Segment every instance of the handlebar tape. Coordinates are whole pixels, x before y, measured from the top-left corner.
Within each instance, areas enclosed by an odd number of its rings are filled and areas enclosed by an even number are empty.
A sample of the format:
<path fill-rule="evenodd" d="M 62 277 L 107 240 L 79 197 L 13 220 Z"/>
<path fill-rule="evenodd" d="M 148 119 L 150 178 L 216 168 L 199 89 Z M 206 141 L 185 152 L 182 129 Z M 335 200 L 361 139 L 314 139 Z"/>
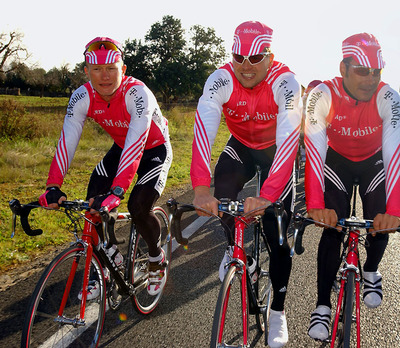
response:
<path fill-rule="evenodd" d="M 172 198 L 167 201 L 167 205 L 169 210 L 172 215 L 171 226 L 171 231 L 173 236 L 180 245 L 187 246 L 188 244 L 188 239 L 182 236 L 181 223 L 181 217 L 183 213 L 196 210 L 192 205 L 187 205 L 183 204 L 178 207 L 178 202 Z"/>
<path fill-rule="evenodd" d="M 109 244 L 111 245 L 116 244 L 114 245 L 123 244 L 126 242 L 125 238 L 118 239 L 115 233 L 115 223 L 117 219 L 118 215 L 118 213 L 117 209 L 113 209 L 111 212 L 107 212 L 108 223 L 107 221 L 108 226 Z"/>
<path fill-rule="evenodd" d="M 32 209 L 36 208 L 40 206 L 38 201 L 32 202 L 28 204 L 24 205 L 20 204 L 19 200 L 15 199 L 14 199 L 9 202 L 10 209 L 13 211 L 14 214 L 20 216 L 21 224 L 24 231 L 27 235 L 32 236 L 37 236 L 42 234 L 44 230 L 40 229 L 36 229 L 32 230 L 29 223 L 28 218 L 29 215 Z"/>
<path fill-rule="evenodd" d="M 296 254 L 301 255 L 305 250 L 305 249 L 302 244 L 303 235 L 305 230 L 305 227 L 313 223 L 313 222 L 305 220 L 302 219 L 299 215 L 295 215 L 294 220 L 295 229 L 298 228 L 298 230 L 297 235 L 295 241 L 295 250 Z"/>

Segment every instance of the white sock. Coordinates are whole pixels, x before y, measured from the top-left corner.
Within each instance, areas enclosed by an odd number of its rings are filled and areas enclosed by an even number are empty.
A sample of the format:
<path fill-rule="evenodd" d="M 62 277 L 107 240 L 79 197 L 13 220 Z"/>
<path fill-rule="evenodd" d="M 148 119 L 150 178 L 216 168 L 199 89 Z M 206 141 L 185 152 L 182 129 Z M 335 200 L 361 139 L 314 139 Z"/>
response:
<path fill-rule="evenodd" d="M 155 257 L 149 256 L 149 262 L 158 262 L 162 261 L 163 257 L 163 253 L 162 252 L 158 255 L 160 256 Z"/>
<path fill-rule="evenodd" d="M 283 347 L 288 341 L 288 333 L 286 317 L 284 311 L 275 311 L 271 309 L 270 312 L 269 322 L 269 326 L 268 343 L 269 347 L 274 348 Z"/>

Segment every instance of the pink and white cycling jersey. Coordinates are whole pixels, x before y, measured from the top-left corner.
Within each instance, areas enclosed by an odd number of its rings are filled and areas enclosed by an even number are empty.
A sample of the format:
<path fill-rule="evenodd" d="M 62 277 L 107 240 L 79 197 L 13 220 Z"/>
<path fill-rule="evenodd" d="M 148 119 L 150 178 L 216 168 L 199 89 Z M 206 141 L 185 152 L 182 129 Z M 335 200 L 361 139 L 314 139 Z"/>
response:
<path fill-rule="evenodd" d="M 253 88 L 244 88 L 234 75 L 232 63 L 228 63 L 210 75 L 204 87 L 203 94 L 199 101 L 196 114 L 192 152 L 191 178 L 193 187 L 201 185 L 210 186 L 211 180 L 211 171 L 210 167 L 211 151 L 223 113 L 228 127 L 232 135 L 242 143 L 250 148 L 260 150 L 276 144 L 277 148 L 269 175 L 261 190 L 261 196 L 271 201 L 276 201 L 280 196 L 291 175 L 294 159 L 296 155 L 298 143 L 301 114 L 299 102 L 300 98 L 300 87 L 293 74 L 284 64 L 275 61 L 267 74 L 266 79 Z"/>
<path fill-rule="evenodd" d="M 104 101 L 93 88 L 90 82 L 79 87 L 72 95 L 68 105 L 63 127 L 55 155 L 50 168 L 47 184 L 57 184 L 61 186 L 73 158 L 82 133 L 83 126 L 87 117 L 94 119 L 113 139 L 123 150 L 121 156 L 116 176 L 111 186 L 121 186 L 125 191 L 129 188 L 137 169 L 144 149 L 150 149 L 169 141 L 167 121 L 163 116 L 152 92 L 140 81 L 132 77 L 124 76 L 121 85 L 109 103 Z"/>
<path fill-rule="evenodd" d="M 400 216 L 400 95 L 388 85 L 382 82 L 369 102 L 362 102 L 352 99 L 345 91 L 343 87 L 342 78 L 337 77 L 318 86 L 312 90 L 307 100 L 305 131 L 305 141 L 307 150 L 306 173 L 306 185 L 307 209 L 321 209 L 325 208 L 324 199 L 324 167 L 328 146 L 341 155 L 355 162 L 365 160 L 381 150 L 383 158 L 386 180 L 386 209 L 388 214 Z"/>

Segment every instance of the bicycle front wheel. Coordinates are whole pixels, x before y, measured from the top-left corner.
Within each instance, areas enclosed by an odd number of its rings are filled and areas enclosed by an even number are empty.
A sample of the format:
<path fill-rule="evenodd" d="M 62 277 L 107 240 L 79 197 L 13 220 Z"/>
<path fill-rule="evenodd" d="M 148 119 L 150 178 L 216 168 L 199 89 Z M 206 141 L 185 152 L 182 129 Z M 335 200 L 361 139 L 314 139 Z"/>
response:
<path fill-rule="evenodd" d="M 269 249 L 266 238 L 263 232 L 263 228 L 261 222 L 254 226 L 256 230 L 255 247 L 255 252 L 253 257 L 256 261 L 256 270 L 258 277 L 256 282 L 254 285 L 257 298 L 257 306 L 256 321 L 258 329 L 261 332 L 266 331 L 268 323 L 271 303 L 272 291 L 272 285 L 269 273 L 269 265 L 270 261 L 269 254 Z"/>
<path fill-rule="evenodd" d="M 355 275 L 353 272 L 349 272 L 347 276 L 347 281 L 345 290 L 343 310 L 343 348 L 350 348 L 351 332 L 351 327 L 353 320 L 354 297 L 355 279 Z"/>
<path fill-rule="evenodd" d="M 29 302 L 22 333 L 21 347 L 97 347 L 101 335 L 104 319 L 106 304 L 106 291 L 103 272 L 99 259 L 94 253 L 90 264 L 91 269 L 90 276 L 90 281 L 95 283 L 100 292 L 97 297 L 87 301 L 84 311 L 84 317 L 80 321 L 81 306 L 80 293 L 82 289 L 86 259 L 86 253 L 82 245 L 76 244 L 65 250 L 54 259 L 45 270 L 36 286 Z"/>
<path fill-rule="evenodd" d="M 232 265 L 228 271 L 221 286 L 215 310 L 213 321 L 210 348 L 223 347 L 243 347 L 247 346 L 248 330 L 248 307 L 246 302 L 245 317 L 246 322 L 243 321 L 242 310 L 243 289 L 246 289 L 246 280 L 244 279 L 242 284 L 242 275 L 237 270 L 236 266 Z M 247 301 L 247 295 L 245 297 Z"/>
<path fill-rule="evenodd" d="M 154 296 L 149 295 L 147 291 L 148 275 L 148 260 L 149 256 L 147 243 L 145 241 L 133 226 L 134 231 L 130 232 L 136 234 L 136 238 L 131 273 L 131 281 L 135 288 L 135 292 L 132 298 L 134 307 L 140 314 L 149 314 L 156 308 L 161 298 L 164 288 L 161 292 Z M 155 207 L 153 210 L 160 223 L 161 229 L 161 247 L 163 248 L 168 265 L 165 270 L 165 276 L 168 280 L 172 250 L 172 241 L 169 229 L 169 222 L 167 213 L 160 207 Z"/>

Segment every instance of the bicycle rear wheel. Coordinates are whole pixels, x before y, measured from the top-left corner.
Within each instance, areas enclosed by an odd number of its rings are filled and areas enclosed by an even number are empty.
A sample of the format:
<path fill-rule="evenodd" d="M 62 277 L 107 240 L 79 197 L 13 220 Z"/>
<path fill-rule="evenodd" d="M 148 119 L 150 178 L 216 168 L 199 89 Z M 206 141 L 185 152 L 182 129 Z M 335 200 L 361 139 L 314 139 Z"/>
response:
<path fill-rule="evenodd" d="M 130 271 L 132 284 L 135 286 L 135 293 L 132 299 L 134 307 L 140 314 L 149 314 L 156 308 L 161 298 L 164 288 L 160 293 L 155 296 L 149 295 L 147 291 L 148 271 L 148 260 L 149 256 L 147 243 L 145 241 L 133 226 L 134 231 L 131 232 L 136 234 L 136 239 L 133 257 L 132 270 Z M 153 210 L 160 223 L 161 229 L 161 247 L 163 248 L 168 265 L 165 271 L 165 276 L 167 280 L 169 275 L 172 247 L 172 242 L 169 227 L 169 222 L 167 213 L 160 207 L 155 207 Z"/>
<path fill-rule="evenodd" d="M 104 320 L 106 304 L 106 291 L 103 272 L 99 259 L 94 253 L 91 262 L 91 281 L 97 281 L 100 292 L 99 296 L 91 300 L 87 300 L 84 315 L 84 321 L 79 322 L 81 306 L 81 301 L 78 296 L 82 288 L 86 257 L 85 249 L 79 243 L 65 250 L 54 259 L 45 270 L 36 286 L 29 302 L 22 333 L 21 347 L 97 347 L 101 334 Z M 60 309 L 64 295 L 66 302 L 64 308 Z M 68 279 L 71 285 L 69 291 L 66 290 Z M 72 270 L 76 265 L 76 271 Z"/>
<path fill-rule="evenodd" d="M 241 300 L 242 296 L 242 275 L 237 270 L 235 265 L 232 265 L 229 269 L 225 277 L 220 290 L 216 305 L 213 321 L 210 348 L 223 347 L 242 347 L 247 346 L 247 342 L 244 342 L 244 337 L 248 338 L 248 307 L 246 303 L 246 313 L 247 323 L 246 321 L 247 332 L 244 333 L 243 324 Z"/>

